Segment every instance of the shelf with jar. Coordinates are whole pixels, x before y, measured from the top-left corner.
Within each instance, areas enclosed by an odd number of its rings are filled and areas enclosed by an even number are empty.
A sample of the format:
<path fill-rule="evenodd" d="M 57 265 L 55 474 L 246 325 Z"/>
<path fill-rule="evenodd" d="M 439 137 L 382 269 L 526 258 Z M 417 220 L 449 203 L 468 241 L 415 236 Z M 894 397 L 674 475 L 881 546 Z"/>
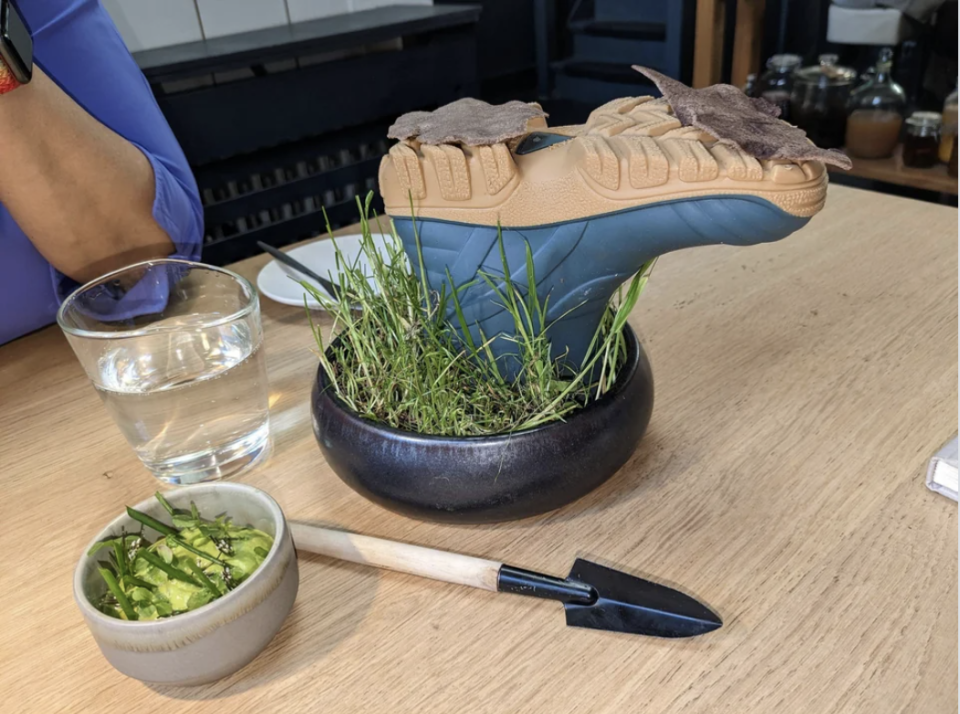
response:
<path fill-rule="evenodd" d="M 864 159 L 851 156 L 853 167 L 847 171 L 828 167 L 830 171 L 840 174 L 936 192 L 958 195 L 958 178 L 948 174 L 948 164 L 938 163 L 930 168 L 913 168 L 903 163 L 903 144 L 895 148 L 892 156 L 879 159 Z"/>
<path fill-rule="evenodd" d="M 848 175 L 944 193 L 957 194 L 957 163 L 956 150 L 957 118 L 957 93 L 950 94 L 945 104 L 943 113 L 918 111 L 906 116 L 907 102 L 905 92 L 892 78 L 893 50 L 885 48 L 860 85 L 848 92 L 843 148 L 853 161 L 853 166 Z M 828 62 L 826 68 L 836 77 L 844 68 L 832 68 Z"/>
<path fill-rule="evenodd" d="M 839 66 L 837 54 L 822 54 L 815 65 L 802 68 L 799 55 L 775 55 L 768 60 L 766 72 L 758 78 L 752 74 L 743 90 L 750 96 L 764 98 L 780 107 L 781 117 L 803 129 L 819 147 L 843 149 L 853 161 L 853 168 L 843 174 L 892 184 L 957 195 L 957 91 L 947 98 L 942 112 L 915 112 L 908 114 L 906 93 L 893 79 L 893 49 L 885 48 L 880 51 L 876 64 L 859 77 L 854 68 Z"/>

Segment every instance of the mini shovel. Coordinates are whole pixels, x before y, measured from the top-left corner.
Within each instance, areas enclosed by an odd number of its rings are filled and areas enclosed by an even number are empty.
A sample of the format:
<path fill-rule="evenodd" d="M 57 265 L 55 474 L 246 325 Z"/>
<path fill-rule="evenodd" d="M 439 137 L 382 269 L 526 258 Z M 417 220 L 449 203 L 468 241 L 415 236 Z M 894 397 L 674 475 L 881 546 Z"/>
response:
<path fill-rule="evenodd" d="M 723 623 L 718 616 L 698 601 L 674 589 L 578 558 L 566 580 L 479 558 L 294 522 L 289 522 L 296 549 L 333 558 L 496 592 L 505 592 L 558 601 L 564 604 L 567 624 L 571 626 L 670 638 L 687 637 L 703 634 L 719 628 Z"/>

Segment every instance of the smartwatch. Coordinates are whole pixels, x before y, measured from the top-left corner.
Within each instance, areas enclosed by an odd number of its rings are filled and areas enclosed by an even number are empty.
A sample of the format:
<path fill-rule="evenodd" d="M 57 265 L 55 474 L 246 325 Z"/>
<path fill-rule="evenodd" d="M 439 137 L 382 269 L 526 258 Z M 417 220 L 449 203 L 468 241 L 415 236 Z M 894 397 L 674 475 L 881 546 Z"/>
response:
<path fill-rule="evenodd" d="M 0 94 L 4 94 L 30 81 L 32 77 L 33 59 L 33 43 L 29 32 L 18 10 L 11 0 L 0 0 Z"/>

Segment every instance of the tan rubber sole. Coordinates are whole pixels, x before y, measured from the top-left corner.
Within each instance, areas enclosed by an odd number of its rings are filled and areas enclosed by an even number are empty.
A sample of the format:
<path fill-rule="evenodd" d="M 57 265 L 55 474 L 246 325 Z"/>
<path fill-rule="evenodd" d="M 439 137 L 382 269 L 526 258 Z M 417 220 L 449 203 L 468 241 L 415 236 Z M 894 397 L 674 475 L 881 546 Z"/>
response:
<path fill-rule="evenodd" d="M 594 111 L 585 125 L 547 130 L 574 138 L 527 154 L 515 154 L 517 140 L 492 146 L 424 145 L 411 140 L 396 144 L 380 165 L 380 188 L 389 215 L 411 216 L 411 208 L 417 216 L 479 225 L 532 226 L 579 219 L 661 201 L 720 195 L 749 195 L 763 198 L 796 217 L 811 217 L 824 206 L 828 176 L 821 162 L 760 161 L 691 127 L 682 127 L 665 102 L 645 97 L 618 99 Z M 546 130 L 542 124 L 528 127 L 532 130 Z"/>

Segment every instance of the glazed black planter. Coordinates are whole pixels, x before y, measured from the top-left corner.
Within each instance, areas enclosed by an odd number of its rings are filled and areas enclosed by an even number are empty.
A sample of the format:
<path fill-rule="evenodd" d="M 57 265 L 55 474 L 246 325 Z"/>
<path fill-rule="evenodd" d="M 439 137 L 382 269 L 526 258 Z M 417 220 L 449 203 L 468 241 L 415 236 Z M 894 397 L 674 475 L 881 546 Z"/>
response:
<path fill-rule="evenodd" d="M 360 494 L 386 508 L 416 519 L 464 523 L 482 523 L 517 519 L 544 513 L 579 499 L 610 478 L 632 455 L 648 424 L 653 407 L 653 382 L 649 361 L 633 330 L 626 326 L 628 360 L 612 390 L 563 421 L 511 434 L 475 437 L 430 436 L 394 429 L 363 419 L 347 408 L 336 396 L 320 366 L 312 395 L 314 433 L 327 461 L 341 479 Z"/>

